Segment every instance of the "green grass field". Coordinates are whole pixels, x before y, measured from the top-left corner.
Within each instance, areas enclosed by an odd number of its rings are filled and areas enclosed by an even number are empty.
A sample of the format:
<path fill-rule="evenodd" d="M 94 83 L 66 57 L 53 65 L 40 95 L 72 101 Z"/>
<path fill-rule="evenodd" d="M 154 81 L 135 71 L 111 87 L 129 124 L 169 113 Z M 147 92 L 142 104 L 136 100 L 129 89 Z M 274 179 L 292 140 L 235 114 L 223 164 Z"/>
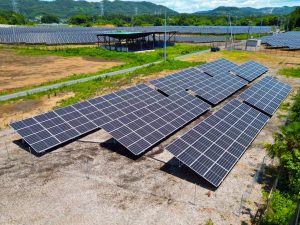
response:
<path fill-rule="evenodd" d="M 293 77 L 300 78 L 300 67 L 296 68 L 284 68 L 280 70 L 279 69 L 279 74 L 282 75 L 289 77 Z"/>

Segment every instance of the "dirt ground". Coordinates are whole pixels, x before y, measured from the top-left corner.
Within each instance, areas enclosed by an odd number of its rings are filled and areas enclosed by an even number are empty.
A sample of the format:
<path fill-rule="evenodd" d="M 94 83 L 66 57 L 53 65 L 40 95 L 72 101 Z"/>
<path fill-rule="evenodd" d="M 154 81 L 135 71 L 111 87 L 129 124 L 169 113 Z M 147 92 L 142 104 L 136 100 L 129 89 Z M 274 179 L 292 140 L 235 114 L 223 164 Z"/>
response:
<path fill-rule="evenodd" d="M 264 203 L 261 193 L 262 185 L 256 182 L 254 187 L 244 206 L 241 215 L 237 214 L 240 207 L 241 197 L 246 193 L 253 182 L 253 178 L 266 153 L 261 144 L 273 141 L 272 135 L 283 122 L 282 116 L 285 112 L 278 110 L 254 141 L 218 189 L 214 189 L 192 171 L 183 166 L 179 167 L 177 161 L 163 148 L 168 144 L 232 99 L 238 96 L 241 90 L 208 113 L 199 118 L 155 147 L 140 158 L 134 158 L 121 146 L 111 141 L 111 136 L 103 130 L 96 132 L 61 147 L 41 157 L 36 157 L 25 150 L 19 136 L 7 128 L 0 131 L 0 224 L 106 224 L 138 225 L 145 224 L 172 224 L 176 225 L 197 224 L 204 224 L 211 218 L 215 225 L 243 224 L 250 224 L 251 219 L 255 214 L 259 206 Z M 277 67 L 267 73 L 293 86 L 294 90 L 285 102 L 291 101 L 292 97 L 300 87 L 300 79 L 288 78 L 276 75 Z"/>
<path fill-rule="evenodd" d="M 74 74 L 89 73 L 93 73 L 102 70 L 108 69 L 112 67 L 124 64 L 123 62 L 117 61 L 110 61 L 101 59 L 85 57 L 70 57 L 48 56 L 29 56 L 17 55 L 13 50 L 0 49 L 0 92 L 27 87 L 28 87 L 55 80 L 61 79 Z"/>
<path fill-rule="evenodd" d="M 74 93 L 70 92 L 60 92 L 55 95 L 47 96 L 45 96 L 39 99 L 34 99 L 23 101 L 22 100 L 15 102 L 7 104 L 0 105 L 0 129 L 3 128 L 7 127 L 11 122 L 21 120 L 32 116 L 33 115 L 37 115 L 51 110 L 57 106 L 60 101 L 64 99 L 69 98 L 74 96 Z"/>

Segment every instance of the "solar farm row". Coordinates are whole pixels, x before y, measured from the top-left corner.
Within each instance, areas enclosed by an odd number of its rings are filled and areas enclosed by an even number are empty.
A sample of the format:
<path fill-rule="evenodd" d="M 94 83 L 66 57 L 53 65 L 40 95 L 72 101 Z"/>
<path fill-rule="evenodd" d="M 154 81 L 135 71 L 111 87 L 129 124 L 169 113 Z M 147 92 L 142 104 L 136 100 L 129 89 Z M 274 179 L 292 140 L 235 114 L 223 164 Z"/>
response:
<path fill-rule="evenodd" d="M 267 36 L 260 38 L 262 39 L 262 43 L 264 43 L 272 47 L 277 48 L 287 48 L 293 50 L 300 49 L 300 32 L 296 32 L 290 32 L 275 34 L 271 36 Z"/>
<path fill-rule="evenodd" d="M 273 78 L 266 76 L 244 92 L 239 96 L 241 101 L 235 98 L 219 110 L 191 129 L 189 131 L 166 147 L 166 150 L 173 154 L 176 158 L 217 188 L 225 178 L 265 125 L 276 110 L 291 91 L 291 87 Z"/>
<path fill-rule="evenodd" d="M 225 59 L 221 59 L 202 66 L 190 69 L 156 80 L 150 82 L 158 89 L 169 95 L 169 98 L 145 85 L 141 85 L 94 99 L 65 108 L 61 109 L 23 121 L 18 122 L 11 125 L 35 151 L 42 152 L 98 128 L 103 128 L 111 132 L 112 135 L 134 153 L 139 154 L 144 151 L 154 143 L 147 138 L 148 144 L 144 143 L 143 148 L 130 147 L 129 143 L 133 144 L 137 137 L 140 139 L 145 138 L 140 135 L 134 135 L 127 137 L 133 141 L 125 141 L 116 130 L 126 125 L 132 131 L 135 127 L 133 123 L 136 116 L 138 116 L 137 125 L 136 127 L 145 128 L 147 134 L 151 134 L 150 129 L 155 128 L 155 131 L 159 131 L 162 137 L 158 134 L 153 134 L 158 141 L 166 136 L 168 131 L 163 131 L 164 127 L 158 128 L 159 125 L 166 125 L 164 121 L 170 123 L 168 130 L 174 131 L 209 109 L 209 105 L 205 102 L 215 105 L 222 101 L 249 83 L 240 77 L 227 73 L 222 76 L 218 77 L 211 72 L 213 68 L 218 68 L 223 71 L 231 68 L 238 68 L 239 66 Z M 146 115 L 150 111 L 153 115 L 149 118 L 154 121 L 160 119 L 158 124 L 146 128 L 142 126 L 150 123 L 149 119 L 145 118 L 141 119 L 142 115 Z M 187 89 L 195 92 L 201 99 L 187 94 Z M 168 117 L 156 118 L 163 112 Z M 129 117 L 130 124 L 125 124 L 126 117 Z M 123 133 L 128 135 L 128 129 L 122 128 L 127 131 Z M 138 115 L 127 115 L 133 112 Z M 181 114 L 185 118 L 179 118 Z M 195 109 L 199 114 L 193 112 Z M 47 137 L 46 141 L 42 139 Z M 201 67 L 204 72 L 200 71 Z M 257 73 L 257 77 L 261 75 Z M 196 109 L 190 104 L 192 103 Z"/>
<path fill-rule="evenodd" d="M 205 37 L 189 36 L 176 36 L 175 39 L 176 42 L 185 42 L 200 43 L 204 43 L 219 42 L 223 42 L 227 41 L 227 38 L 225 37 L 211 37 L 209 36 Z"/>
<path fill-rule="evenodd" d="M 80 44 L 97 43 L 97 34 L 108 32 L 126 31 L 128 32 L 132 31 L 137 32 L 164 32 L 164 27 L 156 27 L 129 27 L 107 28 L 85 28 L 73 27 L 75 28 L 65 27 L 50 28 L 44 27 L 20 27 L 0 28 L 0 43 L 5 43 L 10 44 L 17 43 L 40 44 Z M 192 34 L 227 34 L 231 32 L 228 27 L 224 26 L 209 27 L 201 26 L 197 27 L 189 26 L 168 26 L 166 31 L 175 31 L 179 33 Z M 271 31 L 271 27 L 249 27 L 237 26 L 232 28 L 232 33 L 268 33 Z M 213 38 L 211 36 L 209 40 L 208 37 L 199 38 L 190 37 L 187 41 L 203 43 L 204 42 L 225 40 L 223 38 L 219 37 Z"/>
<path fill-rule="evenodd" d="M 150 86 L 142 84 L 103 96 L 17 122 L 10 124 L 30 146 L 35 151 L 40 153 L 95 130 L 101 128 L 107 131 L 120 143 L 135 155 L 141 154 L 204 113 L 210 109 L 211 105 L 217 104 L 245 86 L 249 81 L 241 77 L 250 75 L 250 80 L 263 74 L 266 70 L 260 70 L 254 67 L 266 68 L 259 64 L 252 61 L 239 66 L 225 59 L 222 59 L 197 67 L 182 71 L 160 79 L 152 81 Z M 276 110 L 290 91 L 290 87 L 269 76 L 261 80 L 241 94 L 239 98 L 248 103 L 246 104 L 235 100 L 205 121 L 211 128 L 211 132 L 208 137 L 204 128 L 195 136 L 191 137 L 196 142 L 188 141 L 188 145 L 177 144 L 182 142 L 177 140 L 166 149 L 173 153 L 180 161 L 189 166 L 215 186 L 219 185 L 268 120 L 269 108 Z M 253 74 L 249 69 L 247 74 L 236 74 L 232 72 L 248 65 L 252 66 Z M 266 90 L 278 93 L 272 98 L 267 98 L 262 93 L 252 95 L 257 91 L 266 92 Z M 250 106 L 253 99 L 258 103 L 254 108 Z M 187 90 L 194 91 L 196 95 L 190 94 Z M 224 71 L 221 75 L 215 71 Z M 167 93 L 167 95 L 163 94 L 157 90 Z M 212 140 L 217 137 L 221 140 Z M 190 131 L 191 133 L 198 125 Z M 204 164 L 202 168 L 200 164 Z"/>

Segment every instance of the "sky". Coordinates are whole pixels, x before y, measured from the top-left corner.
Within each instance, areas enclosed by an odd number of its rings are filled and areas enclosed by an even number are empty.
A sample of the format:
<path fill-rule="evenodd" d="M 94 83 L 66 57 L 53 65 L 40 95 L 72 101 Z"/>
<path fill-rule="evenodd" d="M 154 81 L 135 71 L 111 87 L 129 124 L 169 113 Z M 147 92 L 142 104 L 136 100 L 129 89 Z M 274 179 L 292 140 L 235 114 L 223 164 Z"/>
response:
<path fill-rule="evenodd" d="M 265 7 L 269 7 L 292 6 L 296 6 L 300 5 L 300 0 L 146 0 L 154 3 L 166 6 L 176 11 L 183 13 L 185 12 L 188 13 L 213 9 L 220 6 L 225 6 L 246 7 L 261 8 Z M 86 0 L 96 2 L 101 0 Z M 131 0 L 134 1 L 145 1 L 143 0 Z"/>

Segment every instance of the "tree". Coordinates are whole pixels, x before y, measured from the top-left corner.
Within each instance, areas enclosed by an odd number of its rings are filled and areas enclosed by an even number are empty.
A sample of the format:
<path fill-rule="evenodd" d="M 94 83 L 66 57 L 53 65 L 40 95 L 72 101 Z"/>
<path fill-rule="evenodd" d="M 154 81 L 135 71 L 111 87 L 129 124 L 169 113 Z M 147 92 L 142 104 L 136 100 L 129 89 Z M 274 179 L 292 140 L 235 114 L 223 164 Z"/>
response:
<path fill-rule="evenodd" d="M 300 28 L 300 7 L 297 7 L 295 11 L 290 14 L 290 19 L 289 30 L 292 30 L 296 28 Z"/>
<path fill-rule="evenodd" d="M 20 14 L 9 11 L 4 11 L 0 10 L 0 25 L 1 23 L 3 24 L 20 25 L 26 24 L 26 20 L 24 16 Z"/>
<path fill-rule="evenodd" d="M 85 15 L 74 15 L 76 16 L 72 16 L 69 20 L 69 23 L 72 24 L 77 25 L 81 25 L 91 23 L 93 22 L 93 17 Z"/>
<path fill-rule="evenodd" d="M 54 23 L 59 23 L 59 18 L 57 16 L 53 15 L 44 15 L 43 17 L 42 15 L 41 22 L 44 23 L 49 23 L 47 24 Z"/>

